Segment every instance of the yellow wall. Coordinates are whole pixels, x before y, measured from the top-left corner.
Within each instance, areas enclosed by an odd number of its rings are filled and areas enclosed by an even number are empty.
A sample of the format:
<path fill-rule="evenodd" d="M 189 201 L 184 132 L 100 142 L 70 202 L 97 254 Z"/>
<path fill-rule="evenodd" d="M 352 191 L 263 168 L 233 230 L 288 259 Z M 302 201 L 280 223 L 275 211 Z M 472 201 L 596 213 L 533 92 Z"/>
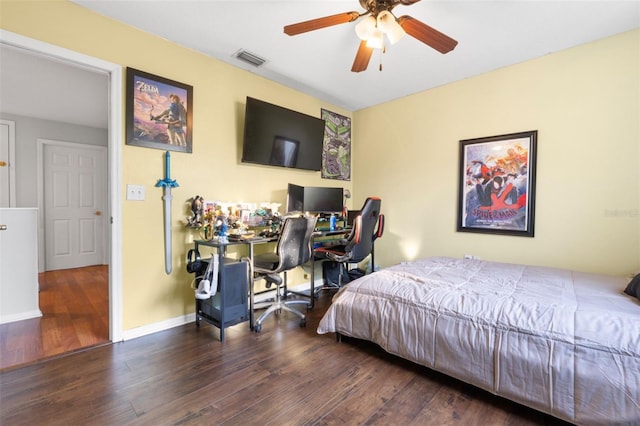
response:
<path fill-rule="evenodd" d="M 377 263 L 386 266 L 404 259 L 435 255 L 462 256 L 469 253 L 484 259 L 565 267 L 579 270 L 624 275 L 640 270 L 640 54 L 640 31 L 636 30 L 458 82 L 354 113 L 354 171 L 355 195 L 374 194 L 382 197 L 387 220 L 386 233 L 376 246 Z M 537 183 L 534 238 L 456 232 L 459 140 L 519 132 L 538 129 Z"/>
<path fill-rule="evenodd" d="M 256 202 L 271 201 L 285 203 L 287 183 L 314 186 L 339 186 L 352 189 L 350 182 L 321 179 L 319 172 L 299 171 L 240 163 L 245 99 L 250 96 L 318 117 L 321 107 L 351 117 L 350 112 L 221 62 L 106 18 L 66 1 L 1 1 L 0 6 L 0 24 L 3 29 L 127 67 L 131 67 L 194 86 L 194 105 L 193 154 L 173 152 L 171 156 L 171 177 L 181 185 L 173 190 L 173 273 L 168 277 L 164 271 L 164 242 L 163 237 L 162 190 L 153 186 L 164 174 L 164 151 L 124 145 L 123 133 L 122 183 L 146 185 L 146 198 L 144 202 L 126 200 L 126 186 L 122 188 L 123 264 L 123 329 L 128 330 L 194 312 L 193 293 L 189 286 L 193 276 L 185 271 L 185 257 L 197 233 L 184 228 L 184 219 L 191 214 L 187 200 L 197 194 L 211 200 Z"/>
<path fill-rule="evenodd" d="M 0 25 L 2 29 L 194 86 L 194 154 L 172 153 L 172 175 L 181 185 L 173 191 L 174 272 L 169 277 L 164 274 L 161 191 L 153 186 L 163 173 L 162 150 L 123 146 L 123 183 L 147 185 L 147 199 L 143 202 L 126 202 L 123 187 L 123 324 L 125 330 L 193 313 L 193 300 L 183 258 L 194 236 L 177 220 L 189 214 L 186 200 L 197 193 L 211 199 L 284 202 L 286 184 L 344 186 L 353 190 L 352 207 L 357 208 L 367 195 L 381 195 L 387 220 L 385 235 L 376 245 L 377 263 L 384 267 L 401 260 L 430 255 L 460 256 L 467 253 L 490 259 L 565 267 L 621 275 L 640 269 L 640 226 L 639 31 L 627 33 L 353 113 L 134 29 L 88 11 L 72 3 L 57 1 L 0 1 Z M 456 233 L 458 140 L 537 129 L 539 138 L 535 238 Z M 247 94 L 319 117 L 320 107 L 353 117 L 353 183 L 325 181 L 315 173 L 239 164 L 243 106 Z"/>

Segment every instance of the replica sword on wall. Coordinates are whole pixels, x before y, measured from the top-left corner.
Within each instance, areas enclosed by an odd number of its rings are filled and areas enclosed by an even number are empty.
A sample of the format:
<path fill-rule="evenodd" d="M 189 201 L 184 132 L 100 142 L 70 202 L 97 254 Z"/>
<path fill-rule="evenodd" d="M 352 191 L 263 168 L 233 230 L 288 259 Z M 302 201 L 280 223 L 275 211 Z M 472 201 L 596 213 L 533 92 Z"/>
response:
<path fill-rule="evenodd" d="M 172 245 L 171 222 L 171 203 L 172 199 L 171 190 L 174 187 L 178 187 L 179 185 L 175 180 L 170 179 L 170 152 L 166 150 L 165 157 L 165 179 L 159 179 L 155 186 L 163 188 L 164 220 L 165 261 L 165 268 L 166 274 L 170 274 L 172 270 Z"/>

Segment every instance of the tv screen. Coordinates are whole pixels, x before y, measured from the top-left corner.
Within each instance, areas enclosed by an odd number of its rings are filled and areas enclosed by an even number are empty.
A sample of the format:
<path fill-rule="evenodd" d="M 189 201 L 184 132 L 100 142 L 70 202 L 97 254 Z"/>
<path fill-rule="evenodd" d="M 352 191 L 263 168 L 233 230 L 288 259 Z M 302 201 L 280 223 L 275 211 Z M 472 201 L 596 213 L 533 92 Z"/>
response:
<path fill-rule="evenodd" d="M 242 162 L 318 171 L 321 169 L 323 141 L 325 124 L 324 120 L 253 98 L 247 97 L 246 102 Z"/>
<path fill-rule="evenodd" d="M 333 213 L 342 212 L 343 206 L 343 188 L 337 187 L 305 187 L 292 184 L 289 184 L 287 195 L 287 212 L 300 211 L 314 213 Z"/>

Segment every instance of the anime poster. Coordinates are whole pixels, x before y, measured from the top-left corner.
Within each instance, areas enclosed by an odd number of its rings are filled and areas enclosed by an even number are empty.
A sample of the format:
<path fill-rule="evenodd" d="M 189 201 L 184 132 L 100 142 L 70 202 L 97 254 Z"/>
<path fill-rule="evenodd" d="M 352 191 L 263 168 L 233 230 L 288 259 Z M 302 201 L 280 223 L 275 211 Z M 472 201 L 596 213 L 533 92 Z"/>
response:
<path fill-rule="evenodd" d="M 476 139 L 460 141 L 460 178 L 458 217 L 458 231 L 492 233 L 533 237 L 535 189 L 535 168 L 537 137 L 537 130 L 520 133 Z"/>
<path fill-rule="evenodd" d="M 127 75 L 126 118 L 127 124 L 127 144 L 160 149 L 192 153 L 192 87 L 190 86 L 130 68 L 127 68 Z"/>
<path fill-rule="evenodd" d="M 323 144 L 321 178 L 350 181 L 351 151 L 351 119 L 321 108 L 321 117 L 325 122 L 325 130 Z"/>

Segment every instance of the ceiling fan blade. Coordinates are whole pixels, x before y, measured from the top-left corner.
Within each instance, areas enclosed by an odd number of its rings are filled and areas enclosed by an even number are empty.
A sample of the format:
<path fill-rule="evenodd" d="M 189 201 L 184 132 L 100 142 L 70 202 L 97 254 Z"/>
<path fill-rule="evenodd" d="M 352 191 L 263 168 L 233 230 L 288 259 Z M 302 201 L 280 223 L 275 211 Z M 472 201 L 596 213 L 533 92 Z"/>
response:
<path fill-rule="evenodd" d="M 454 49 L 458 43 L 458 42 L 435 29 L 412 17 L 406 15 L 398 18 L 398 22 L 405 31 L 409 35 L 424 43 L 438 51 L 444 54 Z"/>
<path fill-rule="evenodd" d="M 365 40 L 361 40 L 360 44 L 353 63 L 351 71 L 354 72 L 360 72 L 366 70 L 372 54 L 374 48 L 367 47 Z"/>
<path fill-rule="evenodd" d="M 284 28 L 284 33 L 291 36 L 315 30 L 348 22 L 356 20 L 361 15 L 357 12 L 353 11 L 354 12 L 347 12 L 310 20 L 293 24 L 287 25 Z"/>

